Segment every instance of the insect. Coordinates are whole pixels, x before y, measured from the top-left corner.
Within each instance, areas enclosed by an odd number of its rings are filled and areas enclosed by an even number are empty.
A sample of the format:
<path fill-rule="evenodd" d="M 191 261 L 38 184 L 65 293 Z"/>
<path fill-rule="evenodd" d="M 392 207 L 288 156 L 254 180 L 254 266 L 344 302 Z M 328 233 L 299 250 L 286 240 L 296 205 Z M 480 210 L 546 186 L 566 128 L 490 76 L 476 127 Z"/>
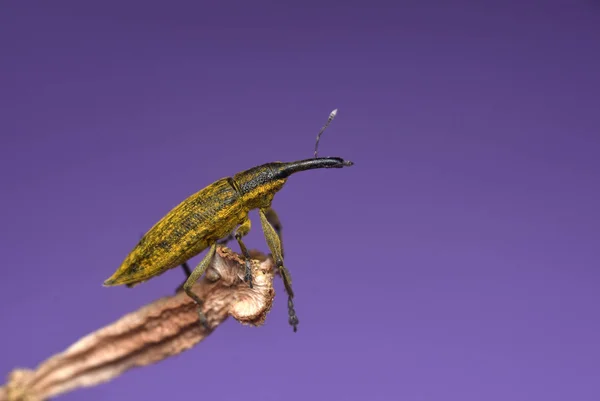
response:
<path fill-rule="evenodd" d="M 248 216 L 250 210 L 257 209 L 266 241 L 276 265 L 282 277 L 288 298 L 289 323 L 296 333 L 299 320 L 295 311 L 293 300 L 292 278 L 284 263 L 279 218 L 271 206 L 274 195 L 282 188 L 292 174 L 302 171 L 325 168 L 340 168 L 352 166 L 353 162 L 337 157 L 317 157 L 319 138 L 337 114 L 337 108 L 329 116 L 327 121 L 318 134 L 313 158 L 290 162 L 273 162 L 254 167 L 236 174 L 232 177 L 222 178 L 188 197 L 170 211 L 143 236 L 111 277 L 104 281 L 103 286 L 125 285 L 131 287 L 148 280 L 182 264 L 188 276 L 182 288 L 197 305 L 201 324 L 208 327 L 206 318 L 202 311 L 203 301 L 191 290 L 194 283 L 203 275 L 215 253 L 217 245 L 236 239 L 245 260 L 245 280 L 252 288 L 252 276 L 249 253 L 243 241 L 251 228 L 251 222 Z M 208 252 L 191 273 L 186 262 L 208 248 Z"/>

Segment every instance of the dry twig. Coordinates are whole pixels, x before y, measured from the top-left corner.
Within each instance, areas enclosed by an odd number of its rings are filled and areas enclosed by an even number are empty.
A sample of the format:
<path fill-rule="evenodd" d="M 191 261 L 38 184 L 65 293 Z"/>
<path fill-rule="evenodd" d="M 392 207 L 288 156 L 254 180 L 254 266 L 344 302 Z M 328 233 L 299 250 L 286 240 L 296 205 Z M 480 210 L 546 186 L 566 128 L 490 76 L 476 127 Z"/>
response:
<path fill-rule="evenodd" d="M 263 323 L 274 299 L 273 279 L 274 271 L 272 259 L 257 251 L 251 252 L 254 281 L 253 290 L 243 280 L 243 264 L 241 256 L 225 247 L 219 247 L 205 276 L 196 284 L 194 291 L 205 301 L 203 310 L 208 320 L 209 330 L 204 329 L 199 323 L 197 308 L 191 299 L 183 292 L 159 299 L 82 338 L 63 352 L 55 355 L 40 364 L 36 370 L 16 369 L 10 373 L 7 384 L 0 388 L 0 401 L 42 401 L 78 388 L 97 385 L 115 378 L 131 368 L 149 365 L 187 350 L 201 341 L 230 315 L 242 323 L 258 326 Z"/>

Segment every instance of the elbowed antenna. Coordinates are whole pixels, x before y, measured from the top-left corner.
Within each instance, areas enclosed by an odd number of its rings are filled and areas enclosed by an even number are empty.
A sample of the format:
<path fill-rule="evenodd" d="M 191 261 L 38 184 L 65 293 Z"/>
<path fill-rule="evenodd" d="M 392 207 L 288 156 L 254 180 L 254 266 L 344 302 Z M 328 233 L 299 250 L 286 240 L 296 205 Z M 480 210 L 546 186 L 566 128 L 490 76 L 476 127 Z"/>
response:
<path fill-rule="evenodd" d="M 313 158 L 292 162 L 284 163 L 278 163 L 277 167 L 273 166 L 271 167 L 276 170 L 275 177 L 278 178 L 286 178 L 295 173 L 301 171 L 324 168 L 340 168 L 352 166 L 353 162 L 337 157 L 317 157 L 319 140 L 322 134 L 335 117 L 338 110 L 336 109 L 331 112 L 325 125 L 321 129 L 317 137 L 314 156 Z"/>
<path fill-rule="evenodd" d="M 322 134 L 333 120 L 337 114 L 338 109 L 334 109 L 330 114 L 327 121 L 318 134 L 316 140 L 314 155 L 314 158 L 317 158 L 319 141 Z"/>

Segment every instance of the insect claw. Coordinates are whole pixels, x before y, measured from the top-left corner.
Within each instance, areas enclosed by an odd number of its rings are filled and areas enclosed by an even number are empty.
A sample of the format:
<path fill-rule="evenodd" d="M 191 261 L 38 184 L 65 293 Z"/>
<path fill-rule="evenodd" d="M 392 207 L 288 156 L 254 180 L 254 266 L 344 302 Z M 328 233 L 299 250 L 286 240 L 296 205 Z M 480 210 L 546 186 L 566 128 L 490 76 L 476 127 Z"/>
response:
<path fill-rule="evenodd" d="M 293 331 L 296 332 L 297 332 L 297 326 L 299 323 L 299 321 L 297 317 L 295 316 L 290 316 L 289 320 L 289 324 L 293 327 Z"/>
<path fill-rule="evenodd" d="M 198 311 L 198 313 L 200 324 L 207 330 L 211 328 L 208 325 L 207 319 L 201 308 L 199 306 Z"/>
<path fill-rule="evenodd" d="M 293 327 L 293 331 L 297 333 L 297 327 L 299 323 L 299 320 L 296 314 L 294 307 L 293 302 L 291 297 L 288 297 L 288 313 L 289 317 L 288 321 L 291 326 Z"/>

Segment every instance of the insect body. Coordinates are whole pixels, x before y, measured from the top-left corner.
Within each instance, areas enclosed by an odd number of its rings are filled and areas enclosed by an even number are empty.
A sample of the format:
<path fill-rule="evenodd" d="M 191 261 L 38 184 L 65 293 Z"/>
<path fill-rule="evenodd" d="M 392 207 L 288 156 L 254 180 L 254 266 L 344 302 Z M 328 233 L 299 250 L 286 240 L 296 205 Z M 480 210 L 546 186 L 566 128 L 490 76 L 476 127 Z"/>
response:
<path fill-rule="evenodd" d="M 250 210 L 258 209 L 263 231 L 270 250 L 283 279 L 288 298 L 289 322 L 296 332 L 298 322 L 293 303 L 294 295 L 291 284 L 291 277 L 283 262 L 283 251 L 278 230 L 279 220 L 271 205 L 274 195 L 283 187 L 290 175 L 301 171 L 324 168 L 341 168 L 354 165 L 353 163 L 337 157 L 318 157 L 315 150 L 315 157 L 293 162 L 272 162 L 248 169 L 233 176 L 221 179 L 190 196 L 174 208 L 150 229 L 133 249 L 113 275 L 104 282 L 105 286 L 127 285 L 134 286 L 177 266 L 181 265 L 207 248 L 208 252 L 189 276 L 183 286 L 184 291 L 201 307 L 203 301 L 190 289 L 205 271 L 215 253 L 217 244 L 233 232 L 245 259 L 245 279 L 252 287 L 252 278 L 249 253 L 242 239 L 249 231 L 252 225 L 248 216 Z M 335 116 L 335 110 L 319 134 L 320 135 Z M 199 307 L 200 321 L 206 326 L 206 319 Z"/>

